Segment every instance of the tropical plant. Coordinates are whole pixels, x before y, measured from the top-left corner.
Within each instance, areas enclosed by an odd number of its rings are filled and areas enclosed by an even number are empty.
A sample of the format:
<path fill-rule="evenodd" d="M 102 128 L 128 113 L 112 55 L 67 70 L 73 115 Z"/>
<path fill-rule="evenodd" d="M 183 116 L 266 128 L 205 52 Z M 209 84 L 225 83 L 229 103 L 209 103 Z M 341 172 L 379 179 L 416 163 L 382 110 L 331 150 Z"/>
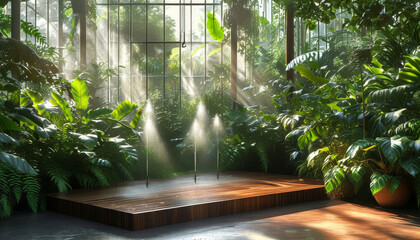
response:
<path fill-rule="evenodd" d="M 72 185 L 84 187 L 101 186 L 106 186 L 118 180 L 131 178 L 130 170 L 137 160 L 136 150 L 126 141 L 132 139 L 138 139 L 138 133 L 132 130 L 137 126 L 142 110 L 137 111 L 137 105 L 127 101 L 121 103 L 113 110 L 103 108 L 89 109 L 89 90 L 85 81 L 77 78 L 71 83 L 71 94 L 74 105 L 67 102 L 55 89 L 51 93 L 53 106 L 48 106 L 40 94 L 29 89 L 25 91 L 39 115 L 45 118 L 41 124 L 32 125 L 35 131 L 33 138 L 23 142 L 18 151 L 32 164 L 38 167 L 42 179 L 48 179 L 57 186 L 59 191 L 67 191 Z M 121 120 L 133 111 L 136 111 L 130 125 Z"/>

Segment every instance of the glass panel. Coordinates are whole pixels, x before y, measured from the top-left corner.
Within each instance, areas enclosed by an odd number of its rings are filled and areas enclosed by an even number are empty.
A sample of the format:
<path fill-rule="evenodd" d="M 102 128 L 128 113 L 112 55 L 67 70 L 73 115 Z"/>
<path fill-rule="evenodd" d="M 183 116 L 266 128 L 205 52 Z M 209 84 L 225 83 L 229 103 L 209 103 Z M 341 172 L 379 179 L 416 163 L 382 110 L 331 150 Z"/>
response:
<path fill-rule="evenodd" d="M 165 21 L 165 41 L 179 41 L 180 29 L 180 7 L 178 6 L 166 6 L 166 11 L 165 9 L 166 14 Z"/>
<path fill-rule="evenodd" d="M 97 57 L 97 61 L 102 62 L 108 62 L 108 23 L 107 19 L 108 15 L 107 13 L 108 11 L 106 6 L 97 6 L 97 16 L 98 14 L 97 23 L 97 32 L 96 39 Z"/>
<path fill-rule="evenodd" d="M 180 92 L 179 85 L 179 78 L 175 78 L 171 77 L 172 78 L 166 78 L 166 82 L 165 80 L 166 86 L 165 85 L 166 91 L 166 99 L 169 99 L 167 100 L 174 103 L 178 103 L 179 101 L 179 96 Z"/>
<path fill-rule="evenodd" d="M 178 77 L 179 75 L 179 44 L 166 44 L 165 52 L 166 50 L 165 57 L 166 55 L 165 63 L 166 65 L 165 70 L 167 77 Z"/>
<path fill-rule="evenodd" d="M 192 40 L 194 42 L 204 42 L 205 38 L 204 36 L 205 32 L 204 17 L 204 6 L 193 6 L 192 9 L 192 35 L 193 33 Z"/>
<path fill-rule="evenodd" d="M 205 63 L 204 65 L 205 57 L 205 45 L 201 44 L 193 44 L 192 49 L 192 60 L 193 76 L 204 76 L 205 70 Z"/>
<path fill-rule="evenodd" d="M 185 48 L 181 48 L 181 68 L 182 76 L 192 76 L 191 67 L 191 44 L 189 43 L 187 43 Z"/>
<path fill-rule="evenodd" d="M 146 40 L 146 6 L 140 5 L 136 5 L 132 6 L 132 41 L 137 42 L 145 42 Z"/>
<path fill-rule="evenodd" d="M 149 98 L 154 99 L 163 99 L 163 89 L 164 85 L 163 84 L 164 75 L 163 68 L 164 70 L 163 63 L 164 65 L 163 56 L 163 44 L 148 44 L 147 50 L 148 74 L 148 90 Z"/>
<path fill-rule="evenodd" d="M 54 47 L 58 47 L 58 4 L 58 0 L 50 0 L 49 3 L 49 44 Z"/>
<path fill-rule="evenodd" d="M 127 100 L 131 100 L 130 73 L 130 47 L 129 43 L 130 19 L 129 15 L 130 6 L 126 5 L 124 6 L 120 6 L 120 27 L 119 32 L 120 36 L 119 43 L 119 65 L 124 67 L 119 67 L 119 78 L 120 76 L 119 85 L 119 102 Z"/>
<path fill-rule="evenodd" d="M 215 66 L 220 64 L 221 62 L 221 47 L 220 43 L 207 43 L 207 76 L 209 76 L 209 71 L 214 71 L 214 68 Z"/>
<path fill-rule="evenodd" d="M 162 42 L 163 40 L 163 6 L 159 5 L 149 5 L 147 9 L 148 9 L 148 20 L 147 37 L 147 41 L 154 42 Z"/>
<path fill-rule="evenodd" d="M 131 71 L 131 87 L 132 101 L 138 103 L 146 100 L 146 48 L 146 44 L 132 44 L 132 51 L 131 60 L 132 64 Z"/>
<path fill-rule="evenodd" d="M 118 38 L 119 33 L 118 18 L 118 6 L 114 5 L 110 5 L 109 8 L 110 13 L 109 14 L 109 24 L 110 22 L 109 31 L 109 62 L 110 68 L 117 70 L 119 65 L 118 60 L 118 43 L 119 45 Z M 117 105 L 119 100 L 118 98 L 119 90 L 118 92 L 119 86 L 119 80 L 117 75 L 111 78 L 109 89 L 110 98 L 109 101 L 111 106 Z"/>

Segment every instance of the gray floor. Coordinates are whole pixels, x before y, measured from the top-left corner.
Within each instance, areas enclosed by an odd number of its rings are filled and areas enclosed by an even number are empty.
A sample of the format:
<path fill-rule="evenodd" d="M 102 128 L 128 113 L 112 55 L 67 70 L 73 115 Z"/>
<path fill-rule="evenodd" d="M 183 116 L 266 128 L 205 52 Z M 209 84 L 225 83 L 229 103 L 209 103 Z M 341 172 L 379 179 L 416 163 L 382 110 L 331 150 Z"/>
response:
<path fill-rule="evenodd" d="M 273 208 L 255 212 L 239 214 L 184 223 L 150 229 L 139 231 L 129 231 L 101 224 L 48 211 L 40 212 L 36 214 L 29 212 L 18 212 L 10 218 L 0 222 L 0 239 L 125 239 L 195 239 L 199 240 L 222 239 L 248 239 L 244 234 L 244 230 L 251 230 L 256 233 L 256 236 L 260 236 L 263 232 L 264 219 L 280 215 L 293 213 L 299 211 L 304 211 L 319 207 L 320 208 L 340 203 L 329 201 L 321 201 L 308 204 L 302 204 L 280 208 Z M 294 233 L 299 230 L 308 239 L 324 239 L 321 234 L 309 229 L 301 229 L 288 226 L 285 228 L 280 227 L 276 230 Z M 262 233 L 258 233 L 260 228 Z"/>
<path fill-rule="evenodd" d="M 266 240 L 279 239 L 335 239 L 339 236 L 346 236 L 338 239 L 385 239 L 420 239 L 415 235 L 420 232 L 420 219 L 393 213 L 336 200 L 326 200 L 270 209 L 178 224 L 134 232 L 47 211 L 36 214 L 29 212 L 17 212 L 10 218 L 0 222 L 0 239 L 4 240 L 15 239 L 143 239 L 191 239 L 204 240 L 221 239 L 225 240 L 234 239 Z M 393 232 L 386 232 L 394 224 L 391 228 L 399 231 Z M 382 232 L 388 235 L 377 235 Z M 369 238 L 372 236 L 378 236 L 378 238 Z M 406 232 L 398 230 L 404 228 Z M 362 229 L 358 232 L 354 229 Z"/>

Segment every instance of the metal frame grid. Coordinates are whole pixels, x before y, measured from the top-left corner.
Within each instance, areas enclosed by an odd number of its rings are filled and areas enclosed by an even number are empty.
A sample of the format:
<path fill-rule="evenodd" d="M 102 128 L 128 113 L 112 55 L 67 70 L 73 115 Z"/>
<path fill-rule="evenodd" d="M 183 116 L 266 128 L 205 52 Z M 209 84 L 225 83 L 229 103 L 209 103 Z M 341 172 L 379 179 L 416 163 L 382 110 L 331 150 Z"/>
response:
<path fill-rule="evenodd" d="M 145 53 L 145 87 L 146 99 L 149 99 L 150 95 L 149 86 L 150 75 L 149 70 L 149 59 L 150 57 L 147 50 L 150 44 L 158 44 L 163 46 L 163 87 L 161 91 L 163 96 L 163 100 L 166 100 L 167 92 L 166 86 L 167 76 L 166 68 L 167 68 L 166 56 L 167 44 L 178 44 L 179 48 L 179 54 L 178 58 L 179 64 L 179 76 L 177 77 L 179 82 L 179 103 L 182 104 L 182 53 L 182 33 L 180 29 L 179 34 L 179 41 L 167 41 L 166 36 L 166 6 L 179 6 L 179 23 L 181 23 L 181 9 L 183 6 L 190 7 L 189 20 L 190 20 L 189 33 L 190 39 L 186 40 L 186 42 L 193 52 L 192 46 L 197 44 L 204 45 L 204 81 L 207 81 L 208 60 L 207 53 L 208 51 L 207 46 L 208 42 L 206 30 L 204 34 L 204 41 L 193 41 L 193 6 L 204 6 L 204 31 L 207 18 L 207 7 L 210 6 L 214 11 L 215 6 L 219 6 L 221 15 L 219 19 L 223 19 L 223 1 L 219 0 L 207 0 L 199 1 L 189 0 L 191 1 L 180 0 L 177 2 L 162 0 L 161 2 L 157 2 L 146 0 L 139 2 L 132 0 L 108 0 L 96 3 L 97 5 L 106 7 L 108 16 L 107 17 L 107 37 L 108 51 L 107 55 L 108 61 L 108 67 L 112 67 L 109 65 L 110 59 L 110 22 L 109 20 L 110 6 L 118 6 L 118 24 L 117 28 L 118 38 L 118 45 L 120 42 L 120 13 L 119 11 L 121 6 L 130 6 L 129 35 L 130 63 L 130 70 L 129 74 L 130 80 L 130 85 L 132 84 L 133 74 L 133 56 L 130 55 L 134 53 L 132 52 L 133 44 L 144 44 L 146 50 Z M 149 40 L 148 32 L 149 22 L 148 24 L 149 16 L 150 6 L 160 6 L 163 10 L 163 41 L 153 41 Z M 146 10 L 145 25 L 145 41 L 133 41 L 132 37 L 133 25 L 132 27 L 133 21 L 132 17 L 133 11 L 133 6 L 144 6 Z M 120 77 L 118 72 L 117 88 L 118 90 L 117 98 L 121 102 L 120 95 Z M 111 99 L 111 79 L 108 80 L 108 104 Z M 224 42 L 221 43 L 221 53 L 220 62 L 223 63 L 223 48 Z M 193 57 L 189 55 L 190 65 L 192 66 L 193 62 Z M 190 67 L 190 77 L 194 77 L 192 67 Z M 120 55 L 118 47 L 118 67 L 119 65 Z M 130 98 L 132 98 L 133 92 L 130 87 Z"/>

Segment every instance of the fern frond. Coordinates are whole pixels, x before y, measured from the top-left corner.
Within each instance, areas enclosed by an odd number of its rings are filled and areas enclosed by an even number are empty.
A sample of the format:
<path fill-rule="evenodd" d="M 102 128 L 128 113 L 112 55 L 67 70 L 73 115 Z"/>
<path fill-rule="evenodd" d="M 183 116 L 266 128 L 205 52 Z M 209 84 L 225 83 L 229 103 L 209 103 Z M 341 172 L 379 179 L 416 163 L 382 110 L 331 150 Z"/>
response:
<path fill-rule="evenodd" d="M 52 181 L 57 187 L 59 191 L 60 192 L 64 192 L 70 189 L 71 189 L 71 185 L 69 183 L 69 179 L 71 175 L 71 173 L 70 173 L 64 169 L 63 169 L 58 166 L 52 166 L 47 172 Z"/>
<path fill-rule="evenodd" d="M 19 203 L 20 200 L 22 195 L 22 184 L 23 184 L 21 176 L 17 171 L 15 171 L 10 174 L 9 173 L 8 179 L 9 185 L 11 189 L 12 189 L 17 203 Z"/>
<path fill-rule="evenodd" d="M 256 145 L 256 147 L 257 153 L 260 159 L 262 166 L 263 170 L 266 172 L 268 171 L 268 167 L 269 161 L 268 153 L 266 147 L 263 145 Z"/>
<path fill-rule="evenodd" d="M 25 175 L 23 178 L 23 184 L 24 182 L 23 188 L 24 194 L 25 192 L 27 202 L 29 206 L 32 210 L 33 212 L 37 212 L 39 204 L 40 192 L 41 188 L 40 183 L 37 177 L 32 175 Z"/>
<path fill-rule="evenodd" d="M 110 186 L 109 181 L 107 177 L 100 168 L 94 165 L 91 166 L 90 170 L 96 178 L 100 186 Z"/>

